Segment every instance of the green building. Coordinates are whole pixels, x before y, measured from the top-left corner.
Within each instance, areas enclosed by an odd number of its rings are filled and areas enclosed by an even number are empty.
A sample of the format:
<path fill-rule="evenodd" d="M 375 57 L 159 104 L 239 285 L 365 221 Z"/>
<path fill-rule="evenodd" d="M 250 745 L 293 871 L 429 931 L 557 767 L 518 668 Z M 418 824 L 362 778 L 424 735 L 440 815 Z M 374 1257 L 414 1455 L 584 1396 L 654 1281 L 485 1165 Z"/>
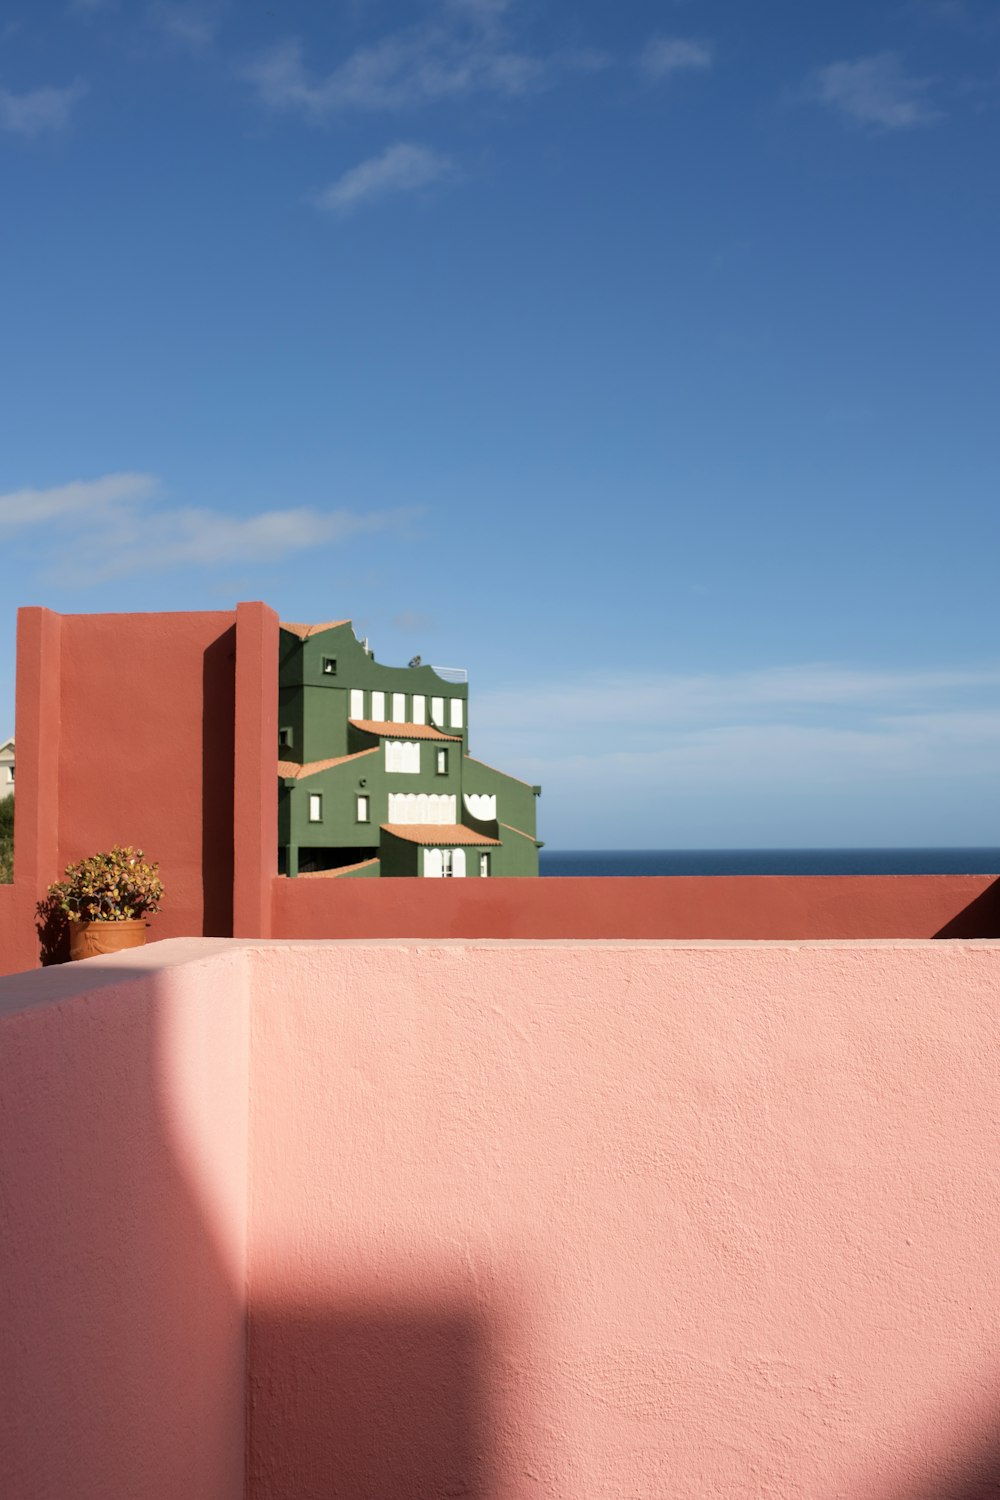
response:
<path fill-rule="evenodd" d="M 439 877 L 538 876 L 535 800 L 541 790 L 473 758 L 468 751 L 468 690 L 465 672 L 422 665 L 418 657 L 404 669 L 381 665 L 346 620 L 314 625 L 282 624 L 280 638 L 279 701 L 279 870 L 288 876 L 324 874 L 357 877 L 398 876 Z"/>

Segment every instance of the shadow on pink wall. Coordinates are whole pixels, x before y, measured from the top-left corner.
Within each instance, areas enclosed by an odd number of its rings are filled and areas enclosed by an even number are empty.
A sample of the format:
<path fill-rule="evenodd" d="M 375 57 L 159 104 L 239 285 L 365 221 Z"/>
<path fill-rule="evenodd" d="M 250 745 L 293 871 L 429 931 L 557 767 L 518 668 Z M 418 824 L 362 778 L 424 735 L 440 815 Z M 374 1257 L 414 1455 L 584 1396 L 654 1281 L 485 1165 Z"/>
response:
<path fill-rule="evenodd" d="M 356 1303 L 255 1302 L 250 1324 L 248 1500 L 323 1500 L 335 1496 L 377 1496 L 379 1500 L 412 1500 L 416 1497 L 464 1497 L 487 1500 L 496 1495 L 494 1464 L 495 1433 L 491 1407 L 491 1353 L 498 1341 L 481 1311 L 459 1294 L 409 1301 L 391 1288 L 391 1275 L 372 1282 Z"/>
<path fill-rule="evenodd" d="M 244 1500 L 327 1500 L 335 1494 L 409 1500 L 416 1496 L 492 1497 L 487 1324 L 480 1308 L 445 1286 L 425 1297 L 402 1295 L 390 1268 L 366 1282 L 362 1268 L 353 1267 L 351 1296 L 331 1284 L 324 1298 L 298 1291 L 292 1277 L 272 1300 L 255 1299 L 248 1343 L 246 1267 L 246 1099 L 246 995 L 225 975 L 187 987 L 176 971 L 97 961 L 31 976 L 34 992 L 0 982 L 0 1050 L 3 1054 L 0 1255 L 4 1355 L 0 1363 L 0 1492 L 6 1500 Z"/>
<path fill-rule="evenodd" d="M 912 1166 L 878 1145 L 902 1214 L 933 1237 L 947 1216 L 961 1221 L 954 1265 L 926 1262 L 925 1307 L 898 1298 L 902 1245 L 886 1237 L 872 1262 L 860 1254 L 851 1158 L 825 1140 L 823 1027 L 790 1013 L 804 1043 L 773 1074 L 760 1068 L 789 1028 L 777 987 L 755 1030 L 741 1094 L 731 1101 L 719 1052 L 728 1028 L 694 992 L 669 990 L 670 956 L 591 951 L 539 960 L 570 981 L 521 1005 L 514 987 L 474 1003 L 487 969 L 462 992 L 463 950 L 384 949 L 369 956 L 385 973 L 366 990 L 361 949 L 298 953 L 294 970 L 271 972 L 265 1028 L 253 1043 L 245 955 L 224 946 L 181 967 L 129 960 L 37 974 L 0 985 L 5 1360 L 0 1365 L 0 1481 L 5 1500 L 105 1500 L 113 1495 L 159 1500 L 331 1500 L 334 1495 L 526 1500 L 542 1485 L 559 1497 L 797 1493 L 806 1475 L 813 1500 L 988 1500 L 1000 1493 L 995 1362 L 961 1352 L 972 1307 L 993 1315 L 993 1201 L 941 1203 L 944 1148 L 978 1136 L 963 1080 L 987 1131 L 995 1111 L 980 1046 L 983 953 L 959 949 L 947 970 L 932 961 L 931 1005 L 912 1009 L 921 955 L 903 954 L 898 991 L 907 996 L 873 1069 L 836 986 L 838 959 L 786 953 L 774 960 L 776 974 L 816 965 L 839 1062 L 892 1082 L 915 1059 L 912 1136 L 908 1101 L 887 1085 L 890 1125 Z M 573 1326 L 578 1295 L 605 1311 L 605 1343 L 581 1366 L 570 1342 L 558 1344 L 541 1387 L 510 1331 L 526 1305 L 507 1283 L 485 1290 L 463 1234 L 452 1246 L 445 1176 L 433 1215 L 420 1219 L 398 1151 L 406 1139 L 422 1170 L 463 1166 L 464 1192 L 481 1183 L 468 1227 L 490 1225 L 494 1260 L 527 1264 L 519 1233 L 504 1247 L 516 1202 L 546 1237 L 544 1173 L 584 1200 L 597 1182 L 625 1209 L 653 1169 L 664 1241 L 656 1281 L 643 1283 L 629 1224 L 591 1218 L 592 1231 L 616 1250 L 624 1274 L 606 1287 L 584 1241 L 564 1242 L 534 1291 Z M 778 1193 L 790 1145 L 797 1170 L 816 1161 L 812 1210 L 844 1198 L 843 1248 L 830 1257 L 821 1232 L 808 1239 L 822 1263 L 843 1269 L 834 1287 L 804 1261 L 786 1291 L 814 1308 L 816 1339 L 809 1366 L 781 1357 L 796 1328 L 744 1343 L 719 1323 L 751 1261 L 764 1276 L 802 1226 L 775 1214 L 772 1242 L 743 1241 L 755 1191 Z M 858 1328 L 854 1363 L 830 1381 L 823 1327 L 841 1335 L 852 1294 L 866 1306 L 875 1282 L 887 1327 L 904 1314 L 910 1334 L 935 1326 L 927 1355 L 952 1371 L 902 1445 L 891 1429 L 851 1484 L 816 1479 L 842 1453 L 857 1419 L 879 1432 L 880 1406 L 851 1411 L 851 1385 L 884 1359 L 881 1326 Z M 663 1173 L 661 1131 L 683 1135 L 690 1104 L 675 1058 L 706 1041 L 692 1183 L 724 1208 L 735 1193 L 745 1210 L 707 1219 L 680 1176 Z M 667 1327 L 691 1313 L 685 1249 L 720 1266 L 706 1281 L 696 1348 L 663 1339 L 663 1327 L 621 1331 L 637 1290 Z M 245 1104 L 253 1049 L 262 1073 L 298 1110 L 258 1161 Z M 524 1156 L 506 1118 L 535 1106 L 581 1060 L 592 1085 L 560 1103 L 555 1133 Z M 623 1021 L 566 1000 L 595 961 L 620 978 Z M 308 1210 L 304 1223 L 271 1217 L 266 1194 L 248 1202 L 247 1181 L 264 1189 L 270 1160 L 280 1162 L 279 1196 Z M 634 1076 L 627 1058 L 644 1054 L 640 1017 L 676 1039 L 659 1067 Z M 565 1426 L 622 1458 L 600 1478 L 562 1433 Z M 732 979 L 765 959 L 724 952 L 684 960 Z M 378 1263 L 351 1249 L 358 1216 L 387 1229 Z M 394 1233 L 401 1249 L 428 1239 L 452 1249 L 436 1268 L 392 1249 Z M 549 1035 L 548 1064 L 527 1076 L 507 1063 Z M 565 1133 L 591 1146 L 552 1170 L 545 1160 Z M 633 998 L 654 963 L 666 964 L 655 1008 Z M 397 980 L 407 972 L 439 1000 L 435 1010 L 408 1001 Z M 360 1200 L 342 1193 L 358 1153 L 382 1167 L 359 1180 Z M 465 1076 L 438 1072 L 440 1061 L 478 1038 Z M 336 975 L 353 966 L 354 1017 L 336 1003 Z M 925 1054 L 943 1020 L 953 1045 L 938 1069 Z M 300 1138 L 317 1090 L 328 1113 L 314 1140 Z M 274 1045 L 309 1072 L 299 1099 Z M 853 1151 L 868 1101 L 859 1093 L 846 1136 Z M 743 1144 L 731 1141 L 719 1109 L 740 1120 L 748 1102 Z M 917 1097 L 923 1070 L 939 1089 L 940 1110 Z M 890 1359 L 874 1387 L 890 1394 L 900 1375 Z M 771 1408 L 771 1449 L 755 1429 L 759 1408 Z M 372 1094 L 367 1076 L 415 1084 Z M 754 1096 L 770 1100 L 770 1117 L 755 1125 Z M 519 1340 L 540 1349 L 553 1324 Z M 869 961 L 876 976 L 892 961 L 881 949 Z M 782 1310 L 762 1302 L 763 1327 Z M 252 1311 L 245 1343 L 247 1267 Z M 617 1041 L 591 1052 L 592 1034 Z M 967 1189 L 970 1164 L 954 1161 Z"/>

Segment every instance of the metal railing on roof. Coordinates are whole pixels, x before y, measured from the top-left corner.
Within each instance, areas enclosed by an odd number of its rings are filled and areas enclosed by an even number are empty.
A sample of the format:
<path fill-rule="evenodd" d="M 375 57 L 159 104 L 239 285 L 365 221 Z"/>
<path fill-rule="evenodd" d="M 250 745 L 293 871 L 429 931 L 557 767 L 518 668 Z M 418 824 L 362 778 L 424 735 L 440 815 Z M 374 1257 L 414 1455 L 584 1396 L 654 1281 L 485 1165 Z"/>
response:
<path fill-rule="evenodd" d="M 467 669 L 453 668 L 448 667 L 432 666 L 431 670 L 444 680 L 450 682 L 458 684 L 468 682 L 468 674 Z"/>

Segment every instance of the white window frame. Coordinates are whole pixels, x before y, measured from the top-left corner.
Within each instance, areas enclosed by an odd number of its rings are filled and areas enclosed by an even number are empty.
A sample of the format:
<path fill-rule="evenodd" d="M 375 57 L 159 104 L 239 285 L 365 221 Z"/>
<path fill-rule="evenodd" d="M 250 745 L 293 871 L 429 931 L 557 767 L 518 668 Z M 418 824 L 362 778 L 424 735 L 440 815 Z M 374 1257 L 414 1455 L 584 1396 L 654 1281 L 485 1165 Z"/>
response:
<path fill-rule="evenodd" d="M 406 694 L 394 692 L 392 695 L 392 701 L 391 722 L 398 723 L 406 723 Z"/>
<path fill-rule="evenodd" d="M 431 700 L 431 723 L 442 727 L 445 721 L 444 702 L 444 698 L 435 696 Z"/>
<path fill-rule="evenodd" d="M 322 805 L 322 793 L 309 793 L 309 808 L 308 819 L 310 823 L 321 823 L 323 820 Z"/>
<path fill-rule="evenodd" d="M 424 694 L 413 695 L 412 702 L 412 722 L 415 724 L 425 724 L 426 720 L 426 698 Z"/>
<path fill-rule="evenodd" d="M 452 698 L 450 701 L 450 727 L 460 729 L 463 727 L 464 715 L 463 710 L 464 704 L 464 700 L 460 698 Z"/>
<path fill-rule="evenodd" d="M 355 688 L 350 690 L 350 718 L 356 720 L 365 720 L 365 697 L 364 690 Z"/>
<path fill-rule="evenodd" d="M 373 690 L 371 694 L 371 719 L 375 722 L 386 722 L 386 715 L 385 692 L 378 690 Z"/>
<path fill-rule="evenodd" d="M 479 876 L 483 878 L 491 877 L 490 860 L 490 855 L 488 851 L 482 851 L 479 856 Z"/>
<path fill-rule="evenodd" d="M 370 824 L 371 820 L 371 815 L 370 798 L 368 794 L 357 794 L 356 799 L 356 822 L 359 824 Z"/>

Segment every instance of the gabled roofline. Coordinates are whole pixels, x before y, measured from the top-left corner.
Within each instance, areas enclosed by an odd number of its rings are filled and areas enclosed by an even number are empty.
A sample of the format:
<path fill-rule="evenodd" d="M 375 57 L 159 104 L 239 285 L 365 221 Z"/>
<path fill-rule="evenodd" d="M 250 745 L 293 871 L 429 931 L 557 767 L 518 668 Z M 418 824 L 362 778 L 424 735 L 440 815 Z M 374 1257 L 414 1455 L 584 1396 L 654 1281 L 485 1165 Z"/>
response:
<path fill-rule="evenodd" d="M 280 621 L 280 629 L 298 636 L 303 640 L 332 629 L 338 628 L 353 623 L 348 619 L 313 624 L 305 624 Z"/>
<path fill-rule="evenodd" d="M 534 785 L 526 782 L 508 772 L 502 770 L 466 753 L 465 758 L 492 771 L 529 788 L 534 791 Z"/>
<path fill-rule="evenodd" d="M 343 756 L 302 764 L 281 760 L 277 762 L 277 775 L 284 779 L 303 779 L 345 763 L 378 753 L 379 746 L 375 746 Z"/>

